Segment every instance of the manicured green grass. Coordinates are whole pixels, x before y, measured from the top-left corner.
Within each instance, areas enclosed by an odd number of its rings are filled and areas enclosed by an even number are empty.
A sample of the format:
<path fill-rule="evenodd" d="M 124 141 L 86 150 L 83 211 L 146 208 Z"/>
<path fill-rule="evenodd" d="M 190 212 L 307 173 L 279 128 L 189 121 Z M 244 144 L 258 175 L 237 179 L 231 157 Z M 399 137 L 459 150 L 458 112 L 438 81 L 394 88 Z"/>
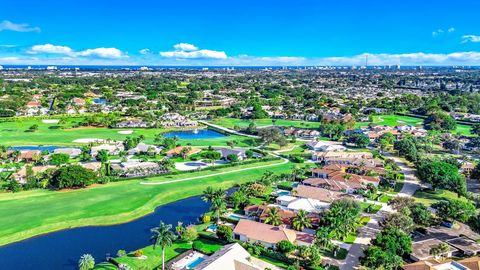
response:
<path fill-rule="evenodd" d="M 113 259 L 118 263 L 121 264 L 126 264 L 133 269 L 154 269 L 162 264 L 162 256 L 161 249 L 158 247 L 154 249 L 152 245 L 146 247 L 141 249 L 143 255 L 147 256 L 147 259 L 143 260 L 137 258 L 133 255 L 134 251 L 126 256 Z M 172 246 L 165 248 L 165 262 L 166 262 L 191 249 L 192 245 L 191 243 L 181 242 L 175 242 Z"/>
<path fill-rule="evenodd" d="M 252 255 L 253 256 L 264 261 L 281 268 L 286 269 L 287 269 L 289 265 L 284 262 L 277 259 L 272 258 L 267 256 L 261 255 L 260 256 Z"/>
<path fill-rule="evenodd" d="M 73 141 L 79 139 L 91 138 L 100 139 L 123 140 L 130 136 L 135 136 L 144 135 L 146 143 L 153 143 L 156 134 L 171 131 L 174 129 L 151 128 L 153 129 L 137 128 L 114 129 L 106 128 L 85 127 L 73 128 L 71 127 L 83 119 L 79 118 L 69 118 L 65 124 L 59 125 L 65 128 L 55 128 L 58 124 L 44 124 L 40 118 L 30 118 L 18 120 L 13 122 L 0 122 L 0 140 L 2 144 L 8 144 L 8 146 L 35 145 L 83 145 L 80 143 L 74 143 Z M 254 139 L 236 135 L 210 139 L 192 139 L 186 140 L 182 139 L 178 142 L 184 145 L 188 143 L 194 146 L 225 146 L 227 141 L 237 141 L 239 146 L 250 146 L 256 144 Z M 26 132 L 27 129 L 34 124 L 38 125 L 38 130 L 34 132 Z M 131 130 L 135 131 L 131 135 L 119 134 L 118 131 Z"/>
<path fill-rule="evenodd" d="M 353 244 L 357 236 L 357 234 L 355 233 L 349 233 L 348 235 L 343 242 L 349 244 Z"/>
<path fill-rule="evenodd" d="M 9 193 L 0 194 L 0 245 L 24 239 L 37 235 L 67 228 L 91 225 L 105 225 L 126 222 L 142 216 L 153 211 L 157 206 L 200 194 L 208 186 L 227 188 L 236 184 L 259 179 L 267 168 L 253 168 L 262 165 L 276 163 L 280 164 L 267 169 L 277 174 L 289 172 L 293 165 L 289 163 L 283 165 L 281 160 L 251 164 L 234 167 L 177 175 L 161 176 L 144 179 L 137 179 L 106 184 L 79 190 L 63 191 L 33 190 L 13 194 Z M 187 181 L 156 185 L 140 185 L 140 181 L 162 182 L 187 178 L 196 176 L 206 176 L 201 178 Z M 231 172 L 240 168 L 252 168 L 245 171 Z M 211 175 L 219 172 L 230 172 L 221 175 Z"/>
<path fill-rule="evenodd" d="M 273 125 L 272 119 L 259 119 L 251 120 L 232 118 L 220 118 L 212 121 L 211 123 L 232 129 L 235 126 L 248 127 L 251 122 L 255 123 L 257 127 L 268 126 Z M 280 126 L 292 127 L 303 128 L 317 128 L 320 126 L 320 122 L 301 121 L 291 120 L 275 119 L 275 125 Z"/>
<path fill-rule="evenodd" d="M 428 206 L 430 206 L 435 203 L 443 199 L 458 199 L 462 200 L 467 201 L 467 199 L 463 197 L 458 197 L 456 193 L 446 190 L 439 189 L 435 191 L 422 191 L 418 190 L 414 193 L 413 197 L 414 197 L 416 201 L 424 204 Z"/>
<path fill-rule="evenodd" d="M 372 123 L 380 125 L 397 126 L 395 125 L 405 124 L 417 126 L 423 126 L 423 119 L 415 117 L 408 116 L 394 115 L 374 115 Z M 470 131 L 470 126 L 468 125 L 458 124 L 455 132 L 452 133 L 468 136 L 472 135 Z M 354 127 L 363 127 L 368 126 L 371 122 L 357 122 Z"/>
<path fill-rule="evenodd" d="M 406 124 L 420 126 L 423 124 L 423 119 L 419 118 L 406 116 L 392 115 L 375 115 L 371 117 L 373 117 L 373 121 L 372 123 L 380 125 L 397 126 L 395 125 Z M 371 123 L 369 122 L 359 122 L 354 125 L 357 127 L 362 127 L 367 126 Z"/>
<path fill-rule="evenodd" d="M 391 196 L 385 195 L 387 194 L 383 194 L 379 196 L 377 200 L 380 202 L 384 203 L 388 203 L 393 197 Z"/>
<path fill-rule="evenodd" d="M 327 257 L 339 260 L 343 260 L 347 257 L 348 253 L 348 250 L 344 249 L 345 248 L 340 248 L 337 252 L 335 257 L 333 252 L 329 250 L 321 250 L 321 255 Z"/>

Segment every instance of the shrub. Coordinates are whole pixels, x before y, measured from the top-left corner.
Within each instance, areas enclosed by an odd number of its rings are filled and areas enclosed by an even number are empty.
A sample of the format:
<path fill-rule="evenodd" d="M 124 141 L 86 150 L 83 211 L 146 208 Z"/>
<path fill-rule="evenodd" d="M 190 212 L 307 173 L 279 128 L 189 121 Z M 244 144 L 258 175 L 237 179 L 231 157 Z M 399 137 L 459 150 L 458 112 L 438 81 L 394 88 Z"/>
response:
<path fill-rule="evenodd" d="M 194 226 L 190 226 L 184 230 L 182 234 L 182 240 L 189 242 L 196 240 L 198 237 L 198 233 L 195 227 Z"/>
<path fill-rule="evenodd" d="M 287 240 L 283 240 L 279 242 L 276 245 L 277 250 L 282 253 L 287 254 L 291 252 L 296 249 L 296 246 L 289 241 Z"/>
<path fill-rule="evenodd" d="M 231 227 L 226 225 L 219 225 L 216 232 L 217 237 L 225 241 L 229 241 L 233 240 L 233 231 Z"/>
<path fill-rule="evenodd" d="M 204 224 L 212 222 L 211 221 L 211 216 L 207 214 L 204 214 L 202 217 L 202 221 Z"/>
<path fill-rule="evenodd" d="M 125 250 L 118 250 L 116 255 L 118 256 L 116 257 L 122 257 L 127 255 L 127 254 Z"/>
<path fill-rule="evenodd" d="M 142 250 L 138 249 L 140 250 L 136 250 L 134 253 L 134 256 L 137 257 L 141 257 L 143 254 Z"/>

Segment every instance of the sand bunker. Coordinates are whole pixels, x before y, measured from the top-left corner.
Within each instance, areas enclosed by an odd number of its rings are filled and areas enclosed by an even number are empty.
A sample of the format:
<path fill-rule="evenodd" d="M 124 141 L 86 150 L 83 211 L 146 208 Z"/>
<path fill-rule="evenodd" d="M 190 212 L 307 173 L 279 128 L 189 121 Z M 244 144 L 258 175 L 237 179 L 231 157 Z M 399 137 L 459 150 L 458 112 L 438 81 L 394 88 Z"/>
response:
<path fill-rule="evenodd" d="M 94 142 L 100 143 L 104 143 L 105 141 L 104 139 L 92 138 L 83 138 L 81 139 L 77 139 L 72 142 L 77 143 L 96 143 Z"/>
<path fill-rule="evenodd" d="M 56 119 L 46 119 L 42 120 L 42 123 L 49 124 L 55 124 L 59 123 L 60 120 Z"/>
<path fill-rule="evenodd" d="M 116 133 L 121 134 L 128 135 L 133 133 L 135 131 L 131 130 L 122 130 L 124 131 L 119 131 Z"/>

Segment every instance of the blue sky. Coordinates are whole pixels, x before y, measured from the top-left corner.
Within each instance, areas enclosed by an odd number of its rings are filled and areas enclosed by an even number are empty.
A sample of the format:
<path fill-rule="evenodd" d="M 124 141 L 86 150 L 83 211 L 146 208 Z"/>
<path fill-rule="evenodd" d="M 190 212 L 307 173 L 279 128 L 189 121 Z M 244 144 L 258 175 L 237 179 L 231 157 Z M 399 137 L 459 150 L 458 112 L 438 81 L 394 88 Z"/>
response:
<path fill-rule="evenodd" d="M 60 0 L 26 1 L 2 1 L 0 9 L 0 64 L 121 64 L 144 65 L 362 65 L 367 53 L 372 65 L 396 64 L 407 65 L 480 65 L 480 21 L 478 17 L 480 0 L 396 1 L 376 0 L 305 0 L 287 1 L 275 0 L 199 1 L 148 1 L 144 0 L 128 1 L 84 0 L 80 1 Z"/>

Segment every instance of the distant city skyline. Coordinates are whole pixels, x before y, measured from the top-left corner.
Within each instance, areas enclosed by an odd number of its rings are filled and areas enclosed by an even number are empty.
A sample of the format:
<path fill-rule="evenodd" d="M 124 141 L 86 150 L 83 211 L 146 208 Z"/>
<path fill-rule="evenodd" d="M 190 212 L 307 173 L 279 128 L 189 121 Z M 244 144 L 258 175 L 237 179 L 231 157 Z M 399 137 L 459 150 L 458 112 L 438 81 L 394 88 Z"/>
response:
<path fill-rule="evenodd" d="M 212 66 L 275 66 L 364 65 L 368 54 L 368 65 L 480 65 L 480 25 L 477 14 L 480 9 L 480 2 L 468 0 L 450 1 L 442 0 L 433 2 L 408 0 L 393 4 L 388 1 L 375 0 L 347 1 L 314 1 L 310 0 L 284 1 L 206 1 L 156 2 L 141 0 L 130 2 L 92 1 L 19 1 L 5 1 L 0 10 L 0 65 L 131 65 Z"/>

